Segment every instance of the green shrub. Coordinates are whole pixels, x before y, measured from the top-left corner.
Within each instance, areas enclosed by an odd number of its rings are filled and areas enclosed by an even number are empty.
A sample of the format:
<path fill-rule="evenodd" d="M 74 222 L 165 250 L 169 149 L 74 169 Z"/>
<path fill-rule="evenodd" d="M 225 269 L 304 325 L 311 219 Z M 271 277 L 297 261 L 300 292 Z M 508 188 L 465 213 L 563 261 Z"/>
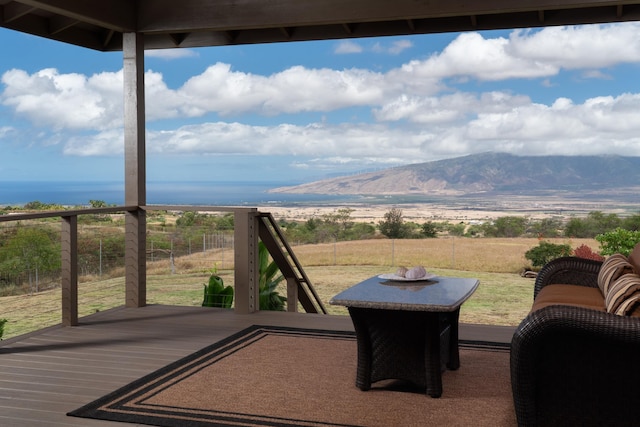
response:
<path fill-rule="evenodd" d="M 603 255 L 611 255 L 617 253 L 627 256 L 640 241 L 640 231 L 632 231 L 621 228 L 616 228 L 615 230 L 598 235 L 594 238 L 600 243 L 601 249 L 600 253 Z"/>
<path fill-rule="evenodd" d="M 223 279 L 214 272 L 209 279 L 208 285 L 204 285 L 204 296 L 202 306 L 213 307 L 230 308 L 233 301 L 234 290 L 232 286 L 224 286 Z"/>
<path fill-rule="evenodd" d="M 525 254 L 525 258 L 531 261 L 533 267 L 542 267 L 550 261 L 557 258 L 571 255 L 572 250 L 570 244 L 555 244 L 543 241 L 540 241 L 538 246 L 528 250 Z"/>

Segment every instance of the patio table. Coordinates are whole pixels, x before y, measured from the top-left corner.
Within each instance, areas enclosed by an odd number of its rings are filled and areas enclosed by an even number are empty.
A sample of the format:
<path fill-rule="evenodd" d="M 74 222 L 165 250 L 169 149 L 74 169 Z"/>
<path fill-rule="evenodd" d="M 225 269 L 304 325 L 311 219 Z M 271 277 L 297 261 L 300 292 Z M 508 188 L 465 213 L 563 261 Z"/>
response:
<path fill-rule="evenodd" d="M 480 285 L 478 279 L 446 277 L 438 277 L 422 281 L 394 281 L 382 279 L 376 276 L 350 287 L 332 298 L 329 304 L 347 307 L 356 331 L 358 357 L 356 377 L 356 386 L 362 390 L 369 390 L 373 382 L 388 379 L 405 380 L 426 388 L 426 393 L 432 397 L 440 397 L 442 393 L 442 371 L 447 368 L 452 370 L 459 369 L 458 326 L 460 307 Z"/>

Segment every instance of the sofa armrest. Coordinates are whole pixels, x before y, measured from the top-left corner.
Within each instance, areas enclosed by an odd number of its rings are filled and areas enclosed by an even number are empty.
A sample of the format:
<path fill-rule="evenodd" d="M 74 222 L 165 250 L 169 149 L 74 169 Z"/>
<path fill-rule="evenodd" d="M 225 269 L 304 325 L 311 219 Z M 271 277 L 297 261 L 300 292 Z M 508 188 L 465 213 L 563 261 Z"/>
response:
<path fill-rule="evenodd" d="M 640 380 L 640 367 L 636 362 L 640 349 L 640 318 L 621 316 L 580 307 L 555 305 L 546 307 L 531 313 L 521 322 L 514 335 L 511 345 L 511 378 L 515 409 L 519 426 L 564 425 L 630 425 L 629 420 L 637 420 L 636 408 L 640 407 L 640 394 L 636 391 Z"/>
<path fill-rule="evenodd" d="M 561 257 L 551 261 L 544 266 L 537 275 L 534 287 L 534 299 L 544 286 L 552 284 L 568 284 L 592 287 L 598 287 L 597 280 L 602 262 L 598 261 L 575 257 Z"/>

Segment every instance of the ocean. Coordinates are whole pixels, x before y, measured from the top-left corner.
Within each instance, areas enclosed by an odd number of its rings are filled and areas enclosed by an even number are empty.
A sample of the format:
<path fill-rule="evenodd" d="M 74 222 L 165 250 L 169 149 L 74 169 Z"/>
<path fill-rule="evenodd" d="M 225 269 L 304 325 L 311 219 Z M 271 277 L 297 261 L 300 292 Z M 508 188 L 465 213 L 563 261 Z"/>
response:
<path fill-rule="evenodd" d="M 318 204 L 355 200 L 357 196 L 343 196 L 308 194 L 296 194 L 266 193 L 269 189 L 296 184 L 286 183 L 242 182 L 148 182 L 147 187 L 147 204 L 151 204 L 233 206 Z M 58 204 L 66 206 L 88 205 L 90 200 L 101 200 L 109 204 L 124 205 L 124 182 L 59 182 L 25 181 L 23 182 L 0 182 L 0 206 L 19 206 L 35 201 L 50 204 Z"/>

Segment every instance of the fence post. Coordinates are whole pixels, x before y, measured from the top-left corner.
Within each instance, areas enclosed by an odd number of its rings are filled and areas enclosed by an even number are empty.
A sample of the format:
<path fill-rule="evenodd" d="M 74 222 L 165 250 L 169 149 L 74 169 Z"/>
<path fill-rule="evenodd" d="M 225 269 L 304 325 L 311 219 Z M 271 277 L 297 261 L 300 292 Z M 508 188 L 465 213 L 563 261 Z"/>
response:
<path fill-rule="evenodd" d="M 455 236 L 451 236 L 452 242 L 452 269 L 455 269 Z"/>
<path fill-rule="evenodd" d="M 392 247 L 391 266 L 393 267 L 395 264 L 395 239 L 392 239 Z"/>

